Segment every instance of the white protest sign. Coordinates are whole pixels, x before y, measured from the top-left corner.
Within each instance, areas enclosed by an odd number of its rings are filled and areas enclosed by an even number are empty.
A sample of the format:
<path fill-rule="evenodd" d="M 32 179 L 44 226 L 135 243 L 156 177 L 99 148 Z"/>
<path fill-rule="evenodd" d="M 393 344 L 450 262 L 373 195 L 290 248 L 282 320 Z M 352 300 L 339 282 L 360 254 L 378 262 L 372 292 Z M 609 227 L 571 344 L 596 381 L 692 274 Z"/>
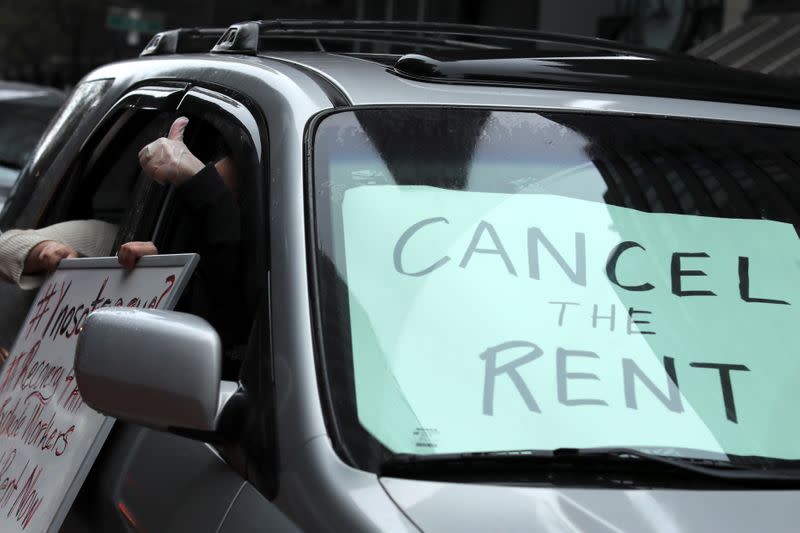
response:
<path fill-rule="evenodd" d="M 0 371 L 0 528 L 4 533 L 17 531 L 54 532 L 58 530 L 74 498 L 113 424 L 113 419 L 99 414 L 83 403 L 75 381 L 73 362 L 78 335 L 85 318 L 95 309 L 112 306 L 169 309 L 176 303 L 198 260 L 195 254 L 144 257 L 131 273 L 122 269 L 115 258 L 65 260 L 41 287 L 7 360 Z"/>
<path fill-rule="evenodd" d="M 553 195 L 479 193 L 407 186 L 370 186 L 347 190 L 343 203 L 344 245 L 358 417 L 366 429 L 396 453 L 440 453 L 617 446 L 665 448 L 800 459 L 800 434 L 795 415 L 800 396 L 796 383 L 800 370 L 800 336 L 794 334 L 800 322 L 800 242 L 793 226 L 780 222 L 652 213 Z"/>

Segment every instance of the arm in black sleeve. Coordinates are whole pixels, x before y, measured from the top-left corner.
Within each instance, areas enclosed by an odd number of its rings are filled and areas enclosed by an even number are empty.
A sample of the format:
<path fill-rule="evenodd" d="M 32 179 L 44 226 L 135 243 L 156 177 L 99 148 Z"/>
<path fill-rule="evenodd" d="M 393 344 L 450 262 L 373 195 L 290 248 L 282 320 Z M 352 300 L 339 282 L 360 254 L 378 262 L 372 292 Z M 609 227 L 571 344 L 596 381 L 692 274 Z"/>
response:
<path fill-rule="evenodd" d="M 202 293 L 198 299 L 202 301 L 195 312 L 210 322 L 216 328 L 226 347 L 241 343 L 246 333 L 241 304 L 244 300 L 241 270 L 241 223 L 239 207 L 235 197 L 225 184 L 213 164 L 209 164 L 189 180 L 176 189 L 176 199 L 184 208 L 188 216 L 193 250 L 198 252 L 201 257 L 195 276 L 193 291 Z"/>

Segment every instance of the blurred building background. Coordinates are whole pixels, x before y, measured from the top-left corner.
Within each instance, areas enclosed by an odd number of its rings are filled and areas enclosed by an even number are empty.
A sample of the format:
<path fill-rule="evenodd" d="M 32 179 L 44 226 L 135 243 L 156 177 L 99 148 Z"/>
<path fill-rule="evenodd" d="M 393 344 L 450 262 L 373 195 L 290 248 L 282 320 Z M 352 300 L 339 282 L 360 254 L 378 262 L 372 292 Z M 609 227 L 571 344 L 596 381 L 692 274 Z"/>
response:
<path fill-rule="evenodd" d="M 800 10 L 800 1 L 789 0 L 259 0 L 170 0 L 0 0 L 0 79 L 23 81 L 68 88 L 89 70 L 107 62 L 136 56 L 155 32 L 166 28 L 204 26 L 224 26 L 244 20 L 284 18 L 328 18 L 437 21 L 515 27 L 596 36 L 677 51 L 697 50 L 698 55 L 730 56 L 728 64 L 752 56 L 763 55 L 776 28 L 772 26 L 761 27 L 765 21 L 782 22 L 786 30 L 778 36 L 780 45 L 789 51 L 800 50 L 800 25 L 786 18 L 788 13 Z M 734 53 L 742 41 L 751 45 Z M 782 66 L 789 62 L 781 56 Z"/>

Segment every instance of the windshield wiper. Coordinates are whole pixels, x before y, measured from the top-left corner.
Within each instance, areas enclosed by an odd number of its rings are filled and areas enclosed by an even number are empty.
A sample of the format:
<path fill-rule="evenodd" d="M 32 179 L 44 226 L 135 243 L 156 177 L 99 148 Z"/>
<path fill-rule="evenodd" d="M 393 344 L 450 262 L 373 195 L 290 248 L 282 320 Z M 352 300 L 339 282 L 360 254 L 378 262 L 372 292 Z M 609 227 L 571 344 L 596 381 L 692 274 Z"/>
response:
<path fill-rule="evenodd" d="M 736 484 L 800 485 L 800 467 L 796 461 L 768 460 L 764 458 L 749 457 L 747 463 L 715 459 L 667 456 L 650 453 L 636 449 L 619 447 L 615 448 L 603 448 L 540 450 L 454 454 L 417 455 L 409 454 L 396 455 L 381 465 L 380 475 L 400 477 L 447 480 L 452 479 L 466 480 L 529 478 L 533 477 L 549 479 L 567 473 L 573 478 L 582 474 L 607 478 L 612 474 L 628 473 L 627 477 L 636 477 L 637 473 L 662 476 L 676 474 L 683 478 L 704 478 L 724 481 Z M 766 467 L 766 462 L 792 467 Z"/>

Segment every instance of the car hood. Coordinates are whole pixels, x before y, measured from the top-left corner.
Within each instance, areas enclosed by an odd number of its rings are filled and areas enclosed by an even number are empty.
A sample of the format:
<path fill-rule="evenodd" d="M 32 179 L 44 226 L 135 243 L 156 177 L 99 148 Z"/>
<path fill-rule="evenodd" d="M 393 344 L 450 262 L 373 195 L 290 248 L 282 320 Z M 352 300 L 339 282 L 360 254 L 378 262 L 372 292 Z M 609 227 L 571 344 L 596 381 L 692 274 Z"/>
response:
<path fill-rule="evenodd" d="M 779 531 L 797 531 L 797 510 L 800 503 L 800 491 L 796 490 L 720 490 L 634 489 L 562 489 L 418 481 L 381 477 L 381 483 L 392 499 L 421 530 L 427 532 L 450 531 L 468 532 L 473 531 L 523 531 L 554 532 L 581 531 L 604 532 L 704 532 L 711 531 L 748 532 L 760 530 Z"/>

